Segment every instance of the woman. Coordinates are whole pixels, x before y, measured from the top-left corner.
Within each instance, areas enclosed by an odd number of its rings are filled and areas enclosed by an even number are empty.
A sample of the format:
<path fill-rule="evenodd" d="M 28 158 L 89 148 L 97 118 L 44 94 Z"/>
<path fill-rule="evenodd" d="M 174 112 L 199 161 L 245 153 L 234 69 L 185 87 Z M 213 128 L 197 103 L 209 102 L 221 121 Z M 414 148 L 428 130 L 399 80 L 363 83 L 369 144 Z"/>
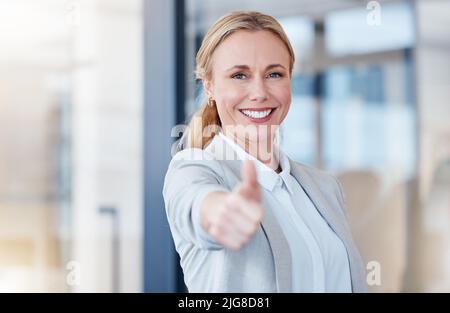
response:
<path fill-rule="evenodd" d="M 184 273 L 186 286 L 190 292 L 359 292 L 366 290 L 362 262 L 353 242 L 346 218 L 344 197 L 338 181 L 330 174 L 292 161 L 276 146 L 277 129 L 288 113 L 291 100 L 291 78 L 294 61 L 294 53 L 287 37 L 279 23 L 272 17 L 256 12 L 238 11 L 220 18 L 207 32 L 196 57 L 197 66 L 196 75 L 202 81 L 207 100 L 193 117 L 188 127 L 186 148 L 173 157 L 166 175 L 163 192 L 168 220 Z"/>

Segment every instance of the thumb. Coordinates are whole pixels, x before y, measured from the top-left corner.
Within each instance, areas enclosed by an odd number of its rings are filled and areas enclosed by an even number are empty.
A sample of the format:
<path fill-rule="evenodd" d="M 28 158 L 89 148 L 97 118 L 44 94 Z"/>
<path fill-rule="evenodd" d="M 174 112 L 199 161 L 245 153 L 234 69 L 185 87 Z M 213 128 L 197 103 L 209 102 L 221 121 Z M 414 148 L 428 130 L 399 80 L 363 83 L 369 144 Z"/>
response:
<path fill-rule="evenodd" d="M 242 182 L 238 187 L 238 193 L 242 196 L 251 200 L 259 202 L 261 198 L 260 193 L 259 186 L 257 181 L 257 177 L 256 170 L 255 166 L 251 160 L 245 160 L 242 166 L 241 171 Z"/>

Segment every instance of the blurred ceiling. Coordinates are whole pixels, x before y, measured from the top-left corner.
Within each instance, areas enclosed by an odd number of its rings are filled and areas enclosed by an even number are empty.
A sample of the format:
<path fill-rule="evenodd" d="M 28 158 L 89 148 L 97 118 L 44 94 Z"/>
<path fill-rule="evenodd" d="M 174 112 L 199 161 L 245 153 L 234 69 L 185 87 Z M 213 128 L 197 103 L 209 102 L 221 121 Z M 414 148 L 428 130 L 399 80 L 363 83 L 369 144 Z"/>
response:
<path fill-rule="evenodd" d="M 212 24 L 217 18 L 231 11 L 238 10 L 254 10 L 263 12 L 278 17 L 290 15 L 305 15 L 315 19 L 320 19 L 329 12 L 344 9 L 360 7 L 366 8 L 368 0 L 280 0 L 272 1 L 250 0 L 229 0 L 225 1 L 205 0 L 187 0 L 187 10 L 188 18 L 196 20 L 202 28 Z M 377 0 L 379 4 L 398 2 L 406 0 Z"/>

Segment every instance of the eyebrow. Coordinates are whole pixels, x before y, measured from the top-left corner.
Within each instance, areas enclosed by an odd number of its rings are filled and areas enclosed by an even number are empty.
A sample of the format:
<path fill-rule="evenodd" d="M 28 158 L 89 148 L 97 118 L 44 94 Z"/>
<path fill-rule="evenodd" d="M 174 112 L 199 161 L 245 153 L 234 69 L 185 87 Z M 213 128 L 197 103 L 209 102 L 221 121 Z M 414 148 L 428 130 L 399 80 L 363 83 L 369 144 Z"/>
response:
<path fill-rule="evenodd" d="M 235 65 L 224 71 L 227 72 L 233 69 L 245 69 L 247 70 L 251 68 L 247 65 Z M 286 68 L 280 64 L 271 64 L 266 67 L 266 71 L 267 70 L 277 67 L 280 67 L 286 70 Z"/>

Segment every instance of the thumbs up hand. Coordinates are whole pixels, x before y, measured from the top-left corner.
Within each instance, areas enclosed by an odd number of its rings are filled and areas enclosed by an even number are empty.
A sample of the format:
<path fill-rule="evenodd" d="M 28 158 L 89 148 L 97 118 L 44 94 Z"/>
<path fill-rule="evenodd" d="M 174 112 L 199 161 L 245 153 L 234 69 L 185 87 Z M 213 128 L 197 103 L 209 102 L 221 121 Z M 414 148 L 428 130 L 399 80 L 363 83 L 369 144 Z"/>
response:
<path fill-rule="evenodd" d="M 249 160 L 245 160 L 242 167 L 241 172 L 242 182 L 236 186 L 233 192 L 236 192 L 244 198 L 249 201 L 254 201 L 259 203 L 261 201 L 261 197 L 259 188 L 257 180 L 256 171 L 254 164 Z"/>
<path fill-rule="evenodd" d="M 254 164 L 249 160 L 245 160 L 241 170 L 242 181 L 229 193 L 212 193 L 206 197 L 202 209 L 203 213 L 202 224 L 208 233 L 219 243 L 233 250 L 238 250 L 251 239 L 254 234 L 258 229 L 263 218 L 264 212 L 261 202 L 261 195 L 256 175 L 256 170 Z"/>

